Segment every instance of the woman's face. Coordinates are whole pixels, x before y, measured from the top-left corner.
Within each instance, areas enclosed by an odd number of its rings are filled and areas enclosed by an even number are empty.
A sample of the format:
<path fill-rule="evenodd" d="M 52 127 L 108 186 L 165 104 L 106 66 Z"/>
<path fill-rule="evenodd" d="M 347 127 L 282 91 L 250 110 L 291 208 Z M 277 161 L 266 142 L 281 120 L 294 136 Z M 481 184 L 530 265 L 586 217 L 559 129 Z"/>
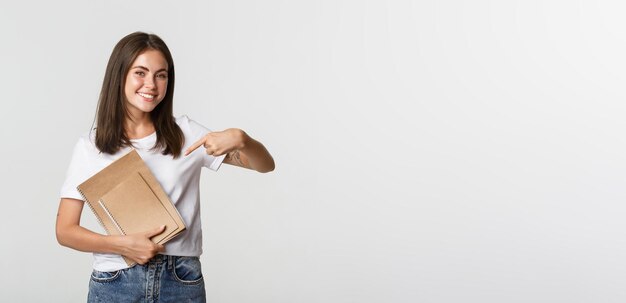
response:
<path fill-rule="evenodd" d="M 124 89 L 127 102 L 128 110 L 134 115 L 151 112 L 163 99 L 167 91 L 168 77 L 168 64 L 165 58 L 161 52 L 157 50 L 146 50 L 138 56 L 132 64 L 127 75 Z"/>

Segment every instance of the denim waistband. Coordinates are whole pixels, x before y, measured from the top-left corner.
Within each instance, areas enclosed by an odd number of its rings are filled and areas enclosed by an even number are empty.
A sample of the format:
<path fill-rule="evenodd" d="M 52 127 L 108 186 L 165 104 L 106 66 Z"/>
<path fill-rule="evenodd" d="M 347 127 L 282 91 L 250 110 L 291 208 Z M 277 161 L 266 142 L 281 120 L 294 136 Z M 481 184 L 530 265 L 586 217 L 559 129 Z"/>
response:
<path fill-rule="evenodd" d="M 165 265 L 166 265 L 168 269 L 171 269 L 174 264 L 175 264 L 177 259 L 181 257 L 178 256 L 177 256 L 157 254 L 151 259 L 150 259 L 148 263 L 144 264 L 144 266 Z"/>
<path fill-rule="evenodd" d="M 171 261 L 177 256 L 173 256 L 167 255 L 157 254 L 151 259 L 150 259 L 149 263 L 162 263 L 167 261 Z"/>

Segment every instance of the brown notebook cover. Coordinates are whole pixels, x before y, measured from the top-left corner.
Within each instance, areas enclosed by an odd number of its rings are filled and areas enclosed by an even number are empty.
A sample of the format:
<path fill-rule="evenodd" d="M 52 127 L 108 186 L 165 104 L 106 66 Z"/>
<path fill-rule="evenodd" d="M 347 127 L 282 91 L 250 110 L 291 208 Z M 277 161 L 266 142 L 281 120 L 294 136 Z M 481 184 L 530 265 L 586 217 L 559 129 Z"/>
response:
<path fill-rule="evenodd" d="M 101 224 L 109 235 L 122 235 L 126 229 L 128 234 L 138 231 L 146 231 L 165 224 L 167 229 L 161 234 L 152 238 L 153 242 L 163 244 L 182 232 L 186 228 L 180 215 L 175 207 L 156 179 L 135 149 L 115 161 L 78 186 L 78 190 L 92 210 Z M 125 209 L 124 204 L 130 205 L 134 200 L 126 199 L 124 192 L 128 190 L 132 183 L 142 181 L 145 185 L 137 183 L 141 185 L 139 190 L 128 192 L 129 197 L 138 195 L 142 196 L 147 195 L 147 199 L 141 200 L 141 204 L 147 201 L 159 202 L 169 215 L 169 219 L 150 228 L 143 230 L 136 230 L 149 225 L 152 219 L 142 210 L 136 213 L 139 209 L 135 204 Z M 121 216 L 125 219 L 115 222 L 111 217 Z M 107 210 L 102 206 L 112 207 L 111 211 L 107 214 Z M 129 226 L 128 222 L 139 224 Z M 132 265 L 126 257 L 127 264 Z M 135 218 L 128 221 L 127 218 Z M 158 208 L 154 207 L 151 211 Z"/>
<path fill-rule="evenodd" d="M 155 243 L 161 244 L 167 236 L 179 229 L 178 225 L 174 219 L 169 213 L 163 204 L 156 196 L 146 182 L 139 172 L 132 174 L 110 191 L 100 198 L 99 203 L 120 232 L 126 235 L 151 230 L 164 225 L 166 226 L 165 231 L 151 239 Z"/>

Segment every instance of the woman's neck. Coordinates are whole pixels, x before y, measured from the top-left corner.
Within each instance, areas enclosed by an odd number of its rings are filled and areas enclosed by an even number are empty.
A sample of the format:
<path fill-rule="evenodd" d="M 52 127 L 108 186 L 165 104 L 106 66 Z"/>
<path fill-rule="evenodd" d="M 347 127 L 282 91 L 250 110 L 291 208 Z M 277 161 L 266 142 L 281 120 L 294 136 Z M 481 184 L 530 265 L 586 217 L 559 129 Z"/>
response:
<path fill-rule="evenodd" d="M 124 127 L 126 134 L 129 139 L 134 139 L 143 138 L 151 134 L 156 130 L 149 114 L 147 114 L 140 117 L 128 117 L 125 121 Z"/>

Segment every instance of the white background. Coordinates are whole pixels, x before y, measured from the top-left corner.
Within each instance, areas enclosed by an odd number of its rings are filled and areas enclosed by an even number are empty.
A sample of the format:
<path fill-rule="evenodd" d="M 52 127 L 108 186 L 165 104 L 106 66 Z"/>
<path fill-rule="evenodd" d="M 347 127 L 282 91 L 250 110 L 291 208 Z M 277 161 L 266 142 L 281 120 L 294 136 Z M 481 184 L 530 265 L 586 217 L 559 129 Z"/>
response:
<path fill-rule="evenodd" d="M 59 246 L 53 233 L 59 193 L 75 141 L 91 127 L 105 67 L 114 44 L 126 34 L 139 30 L 158 34 L 169 44 L 176 66 L 175 115 L 186 114 L 215 131 L 237 126 L 265 144 L 276 160 L 276 170 L 268 175 L 224 165 L 217 174 L 205 169 L 202 181 L 202 213 L 204 236 L 203 270 L 209 302 L 622 302 L 626 301 L 625 138 L 626 5 L 623 1 L 583 0 L 466 1 L 458 0 L 418 1 L 333 0 L 311 1 L 241 1 L 3 1 L 0 5 L 0 48 L 2 223 L 0 293 L 2 302 L 85 302 L 92 255 Z M 99 228 L 87 207 L 82 220 L 86 227 Z"/>

